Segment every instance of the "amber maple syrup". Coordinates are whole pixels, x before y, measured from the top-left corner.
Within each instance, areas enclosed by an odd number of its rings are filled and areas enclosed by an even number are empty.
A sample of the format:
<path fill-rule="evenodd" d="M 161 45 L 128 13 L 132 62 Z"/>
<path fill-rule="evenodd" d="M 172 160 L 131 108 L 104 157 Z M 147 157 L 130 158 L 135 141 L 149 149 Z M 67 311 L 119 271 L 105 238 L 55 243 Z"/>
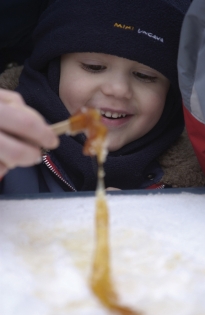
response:
<path fill-rule="evenodd" d="M 128 307 L 120 305 L 118 297 L 115 291 L 114 286 L 111 275 L 110 255 L 109 234 L 109 211 L 106 198 L 104 186 L 104 174 L 103 167 L 102 163 L 98 163 L 98 180 L 96 194 L 95 224 L 96 232 L 96 245 L 94 254 L 92 270 L 91 279 L 91 288 L 94 293 L 99 299 L 103 305 L 112 311 L 119 314 L 124 315 L 140 315 L 140 313 L 132 310 Z"/>
<path fill-rule="evenodd" d="M 109 211 L 107 203 L 104 185 L 104 176 L 103 163 L 105 162 L 107 154 L 107 142 L 106 144 L 107 128 L 101 123 L 101 115 L 97 110 L 89 108 L 83 108 L 80 112 L 70 118 L 69 120 L 67 134 L 74 135 L 80 132 L 84 132 L 87 137 L 84 147 L 83 152 L 86 155 L 97 157 L 98 167 L 98 179 L 96 193 L 95 225 L 96 229 L 96 243 L 90 281 L 90 285 L 93 292 L 104 306 L 114 312 L 123 315 L 140 315 L 141 313 L 132 310 L 128 307 L 120 305 L 118 297 L 115 291 L 111 276 L 110 259 L 109 232 Z"/>

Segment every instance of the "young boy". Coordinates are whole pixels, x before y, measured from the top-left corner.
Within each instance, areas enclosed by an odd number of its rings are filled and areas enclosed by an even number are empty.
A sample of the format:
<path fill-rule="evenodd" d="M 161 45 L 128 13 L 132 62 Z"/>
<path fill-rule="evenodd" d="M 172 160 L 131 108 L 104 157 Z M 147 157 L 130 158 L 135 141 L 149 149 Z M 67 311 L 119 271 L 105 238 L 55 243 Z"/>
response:
<path fill-rule="evenodd" d="M 96 108 L 100 110 L 104 124 L 108 127 L 109 153 L 105 165 L 105 186 L 121 189 L 131 189 L 155 187 L 161 187 L 160 181 L 164 173 L 156 159 L 182 134 L 184 126 L 180 91 L 178 86 L 177 69 L 177 54 L 181 23 L 191 1 L 158 0 L 154 1 L 135 0 L 86 1 L 86 4 L 79 0 L 54 0 L 43 14 L 34 34 L 35 48 L 31 57 L 25 64 L 17 91 L 22 95 L 26 103 L 42 114 L 50 125 L 67 118 L 83 106 Z M 82 154 L 82 149 L 85 139 L 84 134 L 73 137 L 61 136 L 59 148 L 44 154 L 42 164 L 28 168 L 17 168 L 9 172 L 2 181 L 1 193 L 24 193 L 96 190 L 96 166 L 93 159 Z M 51 147 L 56 145 L 54 138 Z"/>

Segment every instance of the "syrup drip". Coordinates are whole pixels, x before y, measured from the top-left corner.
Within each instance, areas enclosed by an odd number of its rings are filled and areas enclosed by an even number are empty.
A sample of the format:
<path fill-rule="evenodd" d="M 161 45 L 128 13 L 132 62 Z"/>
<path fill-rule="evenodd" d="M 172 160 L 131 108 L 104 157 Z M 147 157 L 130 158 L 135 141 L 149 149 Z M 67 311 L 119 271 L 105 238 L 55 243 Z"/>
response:
<path fill-rule="evenodd" d="M 100 112 L 95 109 L 91 108 L 82 108 L 80 112 L 73 116 L 68 120 L 69 122 L 68 126 L 67 133 L 71 135 L 75 135 L 81 132 L 84 132 L 87 138 L 84 145 L 83 150 L 84 155 L 97 156 L 98 163 L 102 163 L 105 161 L 107 153 L 107 142 L 106 144 L 107 129 L 101 121 L 101 116 Z"/>
<path fill-rule="evenodd" d="M 123 315 L 141 315 L 141 313 L 132 310 L 125 306 L 121 306 L 118 301 L 118 297 L 115 291 L 111 277 L 110 262 L 109 231 L 109 211 L 106 199 L 104 184 L 104 175 L 103 164 L 105 161 L 107 153 L 107 142 L 106 144 L 107 128 L 101 123 L 101 115 L 97 110 L 89 108 L 84 108 L 79 112 L 70 118 L 67 123 L 67 133 L 71 135 L 76 135 L 77 133 L 84 132 L 87 137 L 83 150 L 84 155 L 97 156 L 98 168 L 98 180 L 96 192 L 96 216 L 95 220 L 96 232 L 96 245 L 93 262 L 90 285 L 93 292 L 104 306 L 114 312 Z M 61 130 L 61 123 L 54 126 L 54 130 Z"/>
<path fill-rule="evenodd" d="M 115 291 L 111 276 L 110 261 L 109 233 L 109 211 L 106 199 L 104 185 L 104 176 L 103 165 L 99 163 L 98 166 L 98 183 L 96 193 L 96 216 L 95 220 L 96 232 L 96 246 L 94 254 L 93 264 L 91 278 L 91 288 L 94 293 L 105 307 L 116 313 L 123 315 L 140 315 L 141 313 L 134 311 L 128 307 L 120 305 L 118 301 L 118 297 Z"/>

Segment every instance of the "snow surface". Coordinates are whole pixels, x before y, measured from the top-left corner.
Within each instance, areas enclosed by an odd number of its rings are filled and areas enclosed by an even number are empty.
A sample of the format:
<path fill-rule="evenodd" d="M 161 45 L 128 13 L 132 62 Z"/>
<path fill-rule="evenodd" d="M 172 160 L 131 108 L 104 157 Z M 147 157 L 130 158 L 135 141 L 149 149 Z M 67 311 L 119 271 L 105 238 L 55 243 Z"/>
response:
<path fill-rule="evenodd" d="M 176 194 L 120 194 L 107 196 L 110 213 L 110 232 L 111 262 L 113 281 L 121 303 L 141 311 L 146 315 L 205 315 L 205 194 L 197 194 L 186 192 Z M 93 295 L 89 287 L 89 279 L 95 242 L 94 218 L 95 210 L 95 197 L 87 195 L 81 197 L 11 200 L 0 200 L 0 294 L 1 298 L 0 309 L 1 315 L 99 315 L 110 314 Z"/>

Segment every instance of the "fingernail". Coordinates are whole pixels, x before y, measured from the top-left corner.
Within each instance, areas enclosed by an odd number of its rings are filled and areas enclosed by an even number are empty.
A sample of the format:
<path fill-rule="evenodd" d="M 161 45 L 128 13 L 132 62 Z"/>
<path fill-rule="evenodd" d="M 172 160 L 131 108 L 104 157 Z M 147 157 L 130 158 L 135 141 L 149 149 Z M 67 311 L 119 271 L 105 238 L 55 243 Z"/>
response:
<path fill-rule="evenodd" d="M 35 164 L 40 164 L 42 161 L 42 157 L 38 157 L 38 158 Z"/>
<path fill-rule="evenodd" d="M 55 136 L 54 140 L 53 138 L 52 146 L 53 148 L 57 148 L 59 145 L 59 138 Z"/>
<path fill-rule="evenodd" d="M 50 132 L 49 135 L 46 139 L 46 143 L 47 142 L 45 146 L 44 144 L 44 147 L 52 149 L 50 148 L 56 148 L 59 144 L 59 140 L 57 136 L 53 133 L 51 134 Z"/>

